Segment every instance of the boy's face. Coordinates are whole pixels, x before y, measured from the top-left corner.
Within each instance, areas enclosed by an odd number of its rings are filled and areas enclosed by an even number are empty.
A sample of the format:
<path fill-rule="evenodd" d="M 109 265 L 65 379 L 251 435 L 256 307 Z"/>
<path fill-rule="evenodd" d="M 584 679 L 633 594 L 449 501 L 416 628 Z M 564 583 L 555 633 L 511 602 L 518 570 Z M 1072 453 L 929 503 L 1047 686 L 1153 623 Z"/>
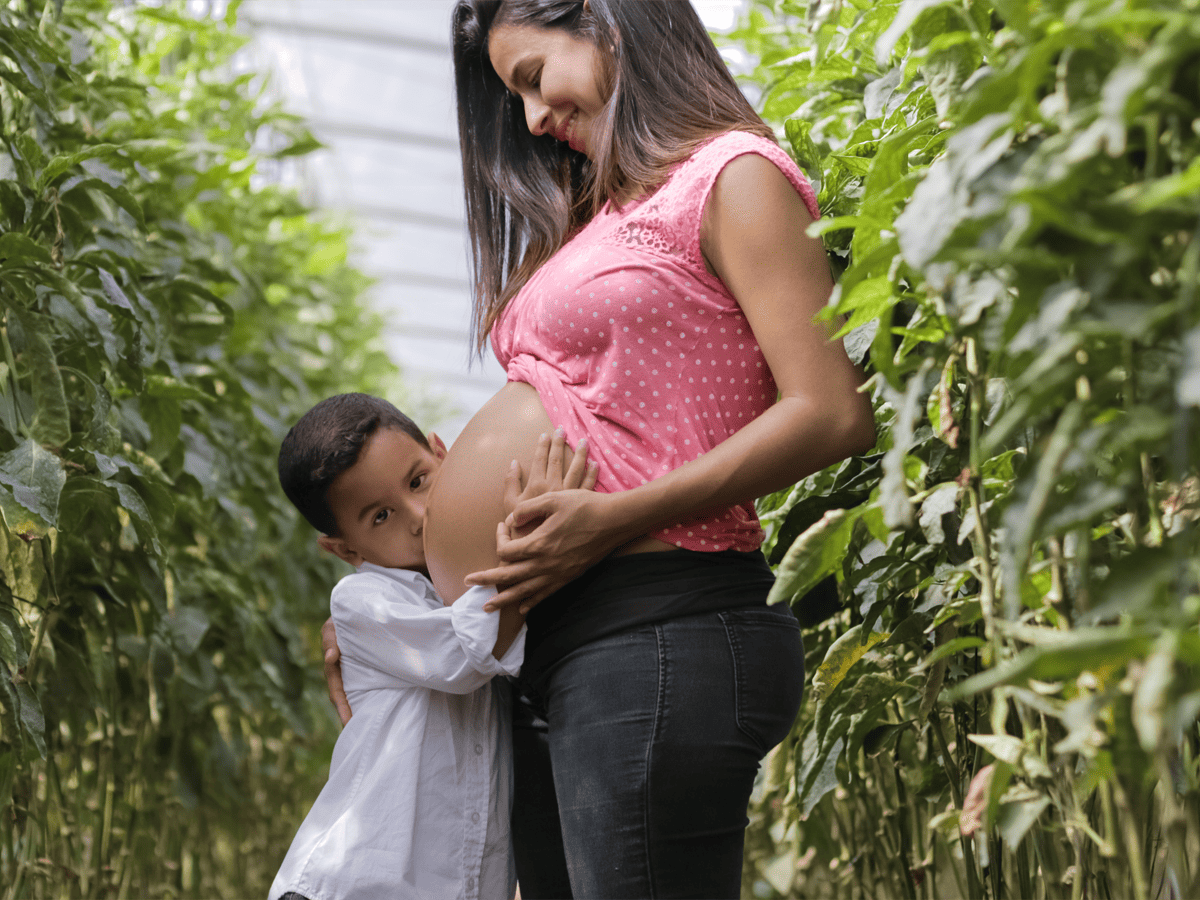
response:
<path fill-rule="evenodd" d="M 445 445 L 435 434 L 429 434 L 430 447 L 426 447 L 398 429 L 382 427 L 368 438 L 355 464 L 336 478 L 328 489 L 327 500 L 339 529 L 339 536 L 321 536 L 320 545 L 352 565 L 368 562 L 384 567 L 414 570 L 427 575 L 422 535 L 426 501 L 432 481 L 446 453 Z"/>

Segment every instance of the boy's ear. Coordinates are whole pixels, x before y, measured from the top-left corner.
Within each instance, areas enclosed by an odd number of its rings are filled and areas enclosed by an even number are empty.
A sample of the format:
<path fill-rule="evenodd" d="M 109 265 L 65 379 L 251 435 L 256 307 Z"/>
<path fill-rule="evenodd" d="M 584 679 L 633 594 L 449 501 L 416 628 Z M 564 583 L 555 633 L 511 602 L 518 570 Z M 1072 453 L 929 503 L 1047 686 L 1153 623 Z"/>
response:
<path fill-rule="evenodd" d="M 344 539 L 321 534 L 317 540 L 320 547 L 336 556 L 351 565 L 357 567 L 364 561 L 361 555 L 348 546 Z"/>
<path fill-rule="evenodd" d="M 440 437 L 431 431 L 427 436 L 427 440 L 432 451 L 437 458 L 444 459 L 447 453 L 447 449 L 444 443 Z"/>

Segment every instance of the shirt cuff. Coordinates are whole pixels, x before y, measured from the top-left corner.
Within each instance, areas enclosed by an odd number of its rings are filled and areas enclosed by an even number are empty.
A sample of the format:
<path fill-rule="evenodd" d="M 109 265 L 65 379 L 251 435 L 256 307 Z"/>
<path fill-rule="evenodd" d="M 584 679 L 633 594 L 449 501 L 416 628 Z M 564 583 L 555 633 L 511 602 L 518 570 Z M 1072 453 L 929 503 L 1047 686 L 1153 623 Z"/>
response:
<path fill-rule="evenodd" d="M 525 625 L 500 661 L 491 654 L 497 640 L 500 611 L 485 612 L 482 606 L 498 593 L 494 586 L 476 586 L 469 589 L 451 605 L 451 618 L 456 635 L 472 667 L 484 674 L 517 676 L 523 661 L 526 631 Z"/>

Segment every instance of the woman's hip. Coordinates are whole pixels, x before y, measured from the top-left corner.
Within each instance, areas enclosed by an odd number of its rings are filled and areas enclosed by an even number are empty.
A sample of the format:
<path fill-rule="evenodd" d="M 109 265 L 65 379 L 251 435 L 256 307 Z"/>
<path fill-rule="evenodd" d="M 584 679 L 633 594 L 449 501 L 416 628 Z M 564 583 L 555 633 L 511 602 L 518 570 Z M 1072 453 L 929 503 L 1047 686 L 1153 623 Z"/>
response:
<path fill-rule="evenodd" d="M 636 627 L 589 642 L 554 662 L 529 686 L 528 694 L 546 717 L 551 732 L 586 736 L 601 757 L 620 754 L 609 734 L 639 731 L 662 752 L 686 752 L 689 747 L 713 749 L 714 741 L 725 741 L 739 753 L 746 738 L 756 761 L 785 736 L 800 706 L 804 675 L 803 650 L 798 622 L 788 608 L 759 605 L 705 612 Z"/>
<path fill-rule="evenodd" d="M 535 700 L 548 721 L 548 745 L 567 866 L 576 896 L 737 896 L 747 804 L 760 758 L 787 733 L 799 707 L 803 680 L 803 653 L 798 625 L 788 609 L 761 606 L 703 613 L 639 627 L 592 642 L 569 653 L 547 671 Z"/>

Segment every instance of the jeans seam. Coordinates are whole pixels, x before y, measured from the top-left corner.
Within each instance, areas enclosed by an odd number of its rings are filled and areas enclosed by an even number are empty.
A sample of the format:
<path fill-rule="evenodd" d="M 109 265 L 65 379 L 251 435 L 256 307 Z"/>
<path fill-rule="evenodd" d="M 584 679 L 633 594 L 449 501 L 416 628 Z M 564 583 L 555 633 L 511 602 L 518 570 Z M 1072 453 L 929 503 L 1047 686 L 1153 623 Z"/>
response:
<path fill-rule="evenodd" d="M 646 751 L 643 806 L 644 810 L 643 834 L 646 877 L 650 900 L 657 896 L 651 852 L 651 809 L 652 787 L 650 782 L 653 770 L 652 759 L 659 726 L 663 713 L 666 672 L 666 655 L 664 651 L 664 635 L 661 625 L 653 625 L 658 655 L 658 676 L 656 690 L 655 712 Z"/>
<path fill-rule="evenodd" d="M 735 724 L 739 731 L 744 735 L 757 743 L 762 743 L 745 727 L 743 712 L 741 647 L 737 630 L 723 611 L 719 616 L 725 631 L 730 650 L 733 673 L 733 687 Z"/>

